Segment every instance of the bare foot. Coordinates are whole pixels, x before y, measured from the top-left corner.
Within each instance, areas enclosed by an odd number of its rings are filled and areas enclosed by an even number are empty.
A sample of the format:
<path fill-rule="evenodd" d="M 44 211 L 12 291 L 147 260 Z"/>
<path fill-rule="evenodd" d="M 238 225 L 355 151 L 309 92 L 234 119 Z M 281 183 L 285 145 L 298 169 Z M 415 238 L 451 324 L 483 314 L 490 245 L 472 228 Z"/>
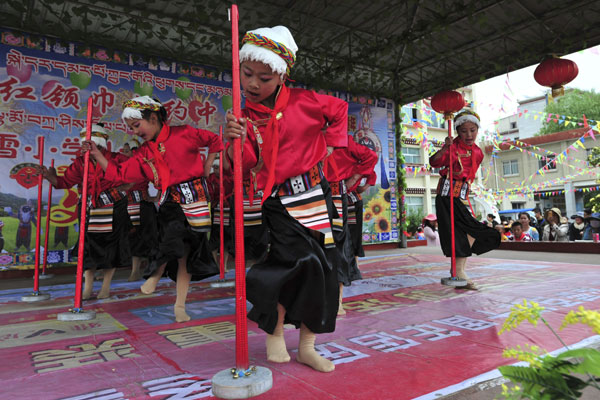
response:
<path fill-rule="evenodd" d="M 335 369 L 335 365 L 329 360 L 319 355 L 316 351 L 314 346 L 316 335 L 308 329 L 303 323 L 300 330 L 300 337 L 298 351 L 296 358 L 298 362 L 305 364 L 320 372 L 331 372 Z"/>
<path fill-rule="evenodd" d="M 300 347 L 298 351 L 298 355 L 296 356 L 296 360 L 301 363 L 305 364 L 320 372 L 331 372 L 335 370 L 335 365 L 331 361 L 326 359 L 318 354 L 314 348 L 304 348 Z"/>
<path fill-rule="evenodd" d="M 346 314 L 346 312 L 343 306 L 343 304 L 340 300 L 337 315 L 338 316 L 345 316 Z"/>
<path fill-rule="evenodd" d="M 110 288 L 106 289 L 105 288 L 101 288 L 101 289 L 98 293 L 97 298 L 100 299 L 105 299 L 110 297 Z"/>
<path fill-rule="evenodd" d="M 287 350 L 283 333 L 280 335 L 273 335 L 267 334 L 266 343 L 267 357 L 268 361 L 278 363 L 282 363 L 289 362 L 291 359 Z"/>
<path fill-rule="evenodd" d="M 174 310 L 175 318 L 176 322 L 186 322 L 192 319 L 191 318 L 185 311 L 185 306 L 174 305 Z"/>
<path fill-rule="evenodd" d="M 147 294 L 152 294 L 156 289 L 157 284 L 160 279 L 160 276 L 156 276 L 152 275 L 154 276 L 149 277 L 141 287 L 140 289 L 142 293 Z"/>
<path fill-rule="evenodd" d="M 135 273 L 133 273 L 129 276 L 128 281 L 130 282 L 137 281 L 142 279 L 141 273 L 139 272 Z"/>
<path fill-rule="evenodd" d="M 86 300 L 90 299 L 92 292 L 92 285 L 86 285 L 86 286 L 83 291 L 82 295 L 82 299 L 85 300 Z"/>

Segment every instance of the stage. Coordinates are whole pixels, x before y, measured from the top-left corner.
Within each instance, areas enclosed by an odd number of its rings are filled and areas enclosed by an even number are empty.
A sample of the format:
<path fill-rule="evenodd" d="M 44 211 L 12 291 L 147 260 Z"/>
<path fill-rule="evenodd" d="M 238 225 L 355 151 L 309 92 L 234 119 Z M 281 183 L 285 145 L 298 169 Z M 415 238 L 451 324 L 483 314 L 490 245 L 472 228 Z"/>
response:
<path fill-rule="evenodd" d="M 517 329 L 499 336 L 498 332 L 512 305 L 526 298 L 546 307 L 543 317 L 557 329 L 568 311 L 581 305 L 589 309 L 600 309 L 600 276 L 597 265 L 476 258 L 470 259 L 468 269 L 481 291 L 465 291 L 439 285 L 440 278 L 448 275 L 448 260 L 441 255 L 415 254 L 408 249 L 397 249 L 394 254 L 373 256 L 361 259 L 360 266 L 364 279 L 345 289 L 343 302 L 348 314 L 338 318 L 336 332 L 317 336 L 317 349 L 336 364 L 336 371 L 327 374 L 317 372 L 295 361 L 299 331 L 286 328 L 285 337 L 292 360 L 284 364 L 267 363 L 264 344 L 265 334 L 249 321 L 249 351 L 251 364 L 269 368 L 273 374 L 273 389 L 257 398 L 268 400 L 281 399 L 434 399 L 478 382 L 499 376 L 496 367 L 517 362 L 502 357 L 503 348 L 531 343 L 551 352 L 563 347 L 547 328 L 524 323 Z M 218 371 L 235 366 L 234 288 L 211 288 L 209 280 L 194 284 L 188 298 L 187 309 L 193 320 L 175 324 L 172 311 L 175 293 L 174 282 L 162 278 L 155 294 L 143 295 L 139 290 L 140 282 L 114 281 L 110 299 L 84 301 L 84 309 L 97 311 L 96 320 L 72 322 L 57 322 L 56 315 L 72 306 L 74 286 L 70 284 L 47 286 L 41 281 L 42 291 L 51 295 L 51 300 L 38 303 L 21 303 L 19 298 L 31 292 L 27 289 L 0 290 L 0 346 L 2 399 L 104 399 L 189 399 L 212 398 L 211 379 Z M 559 331 L 567 345 L 587 346 L 598 339 L 589 327 L 578 325 Z"/>

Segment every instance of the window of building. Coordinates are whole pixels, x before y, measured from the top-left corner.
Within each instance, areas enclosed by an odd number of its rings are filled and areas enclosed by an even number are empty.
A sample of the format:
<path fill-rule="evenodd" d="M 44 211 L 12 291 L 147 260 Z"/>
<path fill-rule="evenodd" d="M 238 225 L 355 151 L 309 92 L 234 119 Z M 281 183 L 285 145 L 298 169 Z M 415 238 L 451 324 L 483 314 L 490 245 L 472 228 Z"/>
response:
<path fill-rule="evenodd" d="M 402 116 L 403 120 L 401 121 L 405 124 L 410 124 L 417 119 L 417 109 L 406 106 L 401 107 Z"/>
<path fill-rule="evenodd" d="M 512 176 L 517 175 L 519 174 L 518 161 L 519 160 L 512 160 L 508 161 L 503 161 L 503 176 Z"/>
<path fill-rule="evenodd" d="M 540 169 L 546 166 L 547 166 L 546 169 L 549 170 L 556 170 L 557 166 L 556 165 L 555 155 L 548 155 L 544 158 L 538 160 Z"/>
<path fill-rule="evenodd" d="M 421 158 L 421 154 L 420 148 L 408 147 L 402 147 L 402 153 L 405 159 L 406 164 L 407 163 L 416 164 L 420 164 L 422 163 Z"/>
<path fill-rule="evenodd" d="M 516 129 L 517 127 L 517 122 L 510 122 L 510 128 L 512 129 Z"/>
<path fill-rule="evenodd" d="M 525 202 L 511 202 L 511 208 L 514 209 L 523 209 L 525 205 Z"/>
<path fill-rule="evenodd" d="M 423 214 L 423 197 L 411 196 L 405 196 L 405 204 L 404 204 L 407 215 L 410 214 Z"/>

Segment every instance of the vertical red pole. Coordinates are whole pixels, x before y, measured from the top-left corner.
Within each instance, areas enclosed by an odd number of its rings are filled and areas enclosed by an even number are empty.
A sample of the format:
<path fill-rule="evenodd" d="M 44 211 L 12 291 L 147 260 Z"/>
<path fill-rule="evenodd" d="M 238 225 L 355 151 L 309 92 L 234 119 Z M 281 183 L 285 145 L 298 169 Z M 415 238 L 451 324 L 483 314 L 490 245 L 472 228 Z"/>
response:
<path fill-rule="evenodd" d="M 88 191 L 89 156 L 89 151 L 84 154 L 84 169 L 82 186 L 81 201 L 80 226 L 79 234 L 77 264 L 76 281 L 74 307 L 75 311 L 81 310 L 82 298 L 83 268 L 84 250 L 84 240 L 86 228 L 87 195 Z M 87 108 L 86 141 L 91 140 L 93 101 L 91 95 L 88 101 Z"/>
<path fill-rule="evenodd" d="M 50 216 L 52 197 L 52 184 L 49 185 L 48 193 L 47 212 L 45 228 L 44 249 L 44 253 L 42 270 L 42 274 L 45 275 L 47 266 L 48 245 L 48 241 L 50 224 Z M 54 159 L 51 160 L 51 168 L 55 167 L 54 166 Z"/>
<path fill-rule="evenodd" d="M 224 280 L 225 271 L 224 258 L 224 198 L 223 167 L 224 153 L 223 149 L 220 153 L 219 166 L 219 199 L 220 221 L 220 246 L 219 253 L 220 279 Z M 219 129 L 219 134 L 221 142 L 223 143 L 223 128 L 221 125 Z"/>
<path fill-rule="evenodd" d="M 241 139 L 235 139 L 233 144 L 234 148 L 234 182 L 235 216 L 235 237 L 236 293 L 236 368 L 246 370 L 249 368 L 248 350 L 246 308 L 245 265 L 244 242 L 242 176 Z M 241 118 L 241 99 L 239 53 L 239 42 L 238 21 L 239 17 L 237 5 L 233 4 L 230 13 L 232 32 L 232 75 L 233 97 L 233 113 L 236 118 Z"/>
<path fill-rule="evenodd" d="M 453 152 L 453 143 L 451 143 L 449 153 L 449 169 L 450 191 L 450 208 L 451 230 L 451 277 L 454 278 L 456 277 L 456 267 L 455 244 L 455 238 L 454 215 L 454 203 L 453 180 L 453 162 L 452 158 Z M 448 136 L 452 141 L 452 118 L 447 119 L 448 129 Z"/>
<path fill-rule="evenodd" d="M 38 177 L 38 187 L 37 210 L 36 235 L 35 263 L 34 268 L 34 293 L 39 293 L 39 271 L 40 257 L 41 215 L 42 200 L 43 178 L 41 172 Z M 43 136 L 38 136 L 38 151 L 39 163 L 40 167 L 43 167 L 44 148 L 45 141 Z"/>

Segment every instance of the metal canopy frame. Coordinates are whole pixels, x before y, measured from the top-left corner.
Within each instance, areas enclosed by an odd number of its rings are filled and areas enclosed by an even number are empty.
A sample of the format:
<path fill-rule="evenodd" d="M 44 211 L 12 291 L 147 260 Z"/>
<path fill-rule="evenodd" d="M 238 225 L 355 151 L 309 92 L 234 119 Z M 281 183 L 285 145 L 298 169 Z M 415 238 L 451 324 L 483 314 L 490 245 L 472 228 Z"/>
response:
<path fill-rule="evenodd" d="M 462 0 L 408 0 L 404 1 L 372 0 L 366 2 L 361 0 L 239 0 L 240 30 L 244 31 L 262 26 L 285 25 L 290 28 L 299 46 L 298 61 L 291 78 L 315 87 L 390 98 L 405 103 L 429 96 L 441 90 L 457 88 L 539 62 L 550 54 L 562 55 L 600 44 L 600 2 L 596 0 Z M 226 11 L 232 2 L 220 0 L 64 0 L 5 0 L 0 6 L 0 26 L 75 42 L 172 60 L 212 66 L 225 70 L 230 68 L 230 30 Z"/>

